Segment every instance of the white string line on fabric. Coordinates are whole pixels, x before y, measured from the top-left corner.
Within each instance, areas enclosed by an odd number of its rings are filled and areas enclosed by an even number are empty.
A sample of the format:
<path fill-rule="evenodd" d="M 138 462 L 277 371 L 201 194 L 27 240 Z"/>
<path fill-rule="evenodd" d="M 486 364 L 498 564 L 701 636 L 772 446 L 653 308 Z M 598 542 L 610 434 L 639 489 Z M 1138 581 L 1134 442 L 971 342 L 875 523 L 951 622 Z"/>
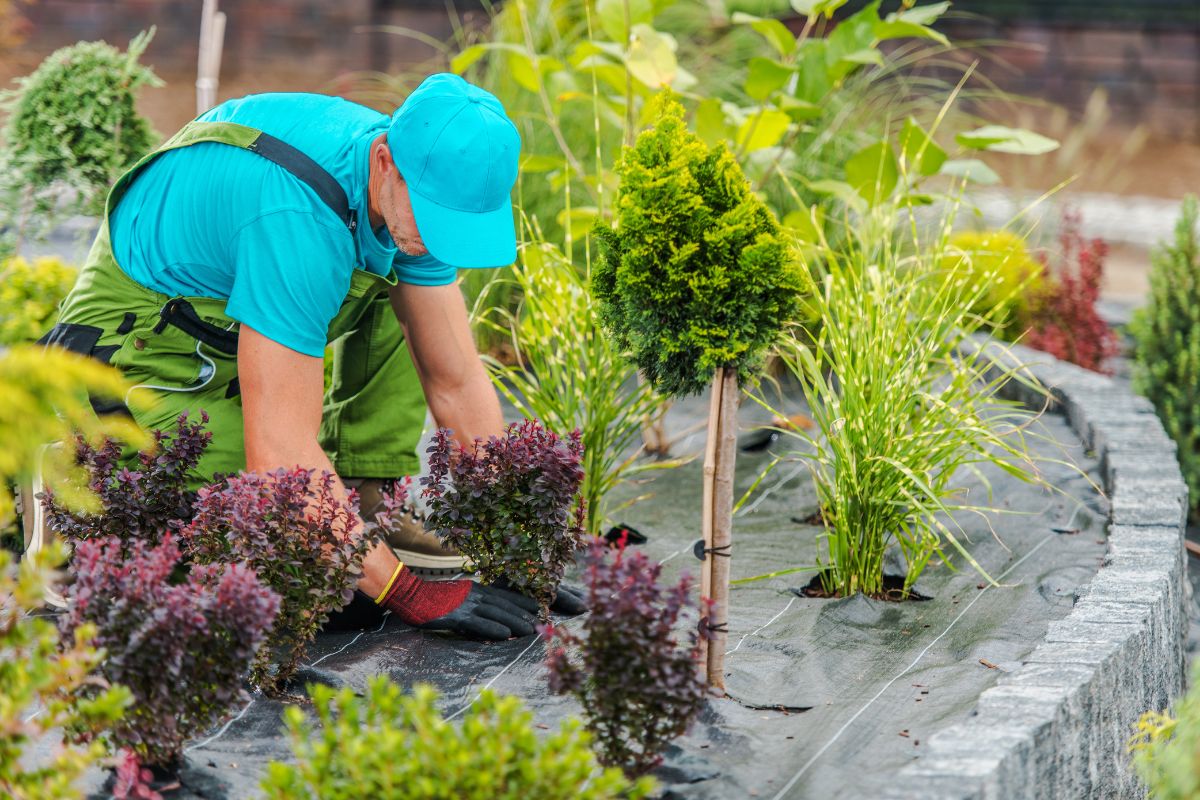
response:
<path fill-rule="evenodd" d="M 184 753 L 186 754 L 212 743 L 225 734 L 233 723 L 241 719 L 256 701 L 253 697 L 237 716 L 228 721 L 225 725 L 210 737 L 185 749 Z M 364 630 L 360 632 L 339 650 L 332 652 L 309 664 L 303 666 L 307 668 L 314 667 L 325 659 L 344 651 L 369 631 Z M 390 611 L 385 611 L 383 621 L 379 627 L 370 633 L 380 633 L 386 625 Z"/>
<path fill-rule="evenodd" d="M 736 645 L 731 649 L 726 651 L 724 655 L 729 655 L 737 651 L 748 637 L 755 636 L 778 620 L 794 603 L 798 598 L 794 595 L 785 606 L 773 617 L 766 623 L 753 631 L 743 635 Z"/>
<path fill-rule="evenodd" d="M 522 659 L 540 640 L 541 636 L 535 636 L 533 640 L 520 654 L 504 667 L 485 684 L 471 701 L 446 718 L 446 721 L 451 721 L 463 713 L 478 701 L 484 691 L 488 690 L 495 682 Z M 658 562 L 659 566 L 692 548 L 688 546 L 674 552 Z M 566 626 L 584 620 L 590 611 L 562 624 Z"/>
<path fill-rule="evenodd" d="M 804 764 L 771 800 L 781 800 L 784 796 L 813 764 L 844 734 L 853 723 L 897 681 L 914 669 L 931 648 L 947 635 L 950 631 L 985 593 L 993 587 L 986 585 L 951 622 L 948 626 L 923 649 L 911 663 L 892 678 L 869 700 L 845 722 L 821 748 Z M 1048 536 L 1039 543 L 998 577 L 997 581 L 1001 580 L 1014 570 L 1046 544 L 1054 538 Z"/>

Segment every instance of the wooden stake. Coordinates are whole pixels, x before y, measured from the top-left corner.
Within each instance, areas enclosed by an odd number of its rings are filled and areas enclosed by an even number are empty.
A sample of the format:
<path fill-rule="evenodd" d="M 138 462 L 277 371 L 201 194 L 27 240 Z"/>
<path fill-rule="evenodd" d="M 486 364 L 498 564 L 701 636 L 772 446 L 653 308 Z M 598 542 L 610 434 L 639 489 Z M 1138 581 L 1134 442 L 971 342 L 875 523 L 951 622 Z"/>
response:
<path fill-rule="evenodd" d="M 714 509 L 713 500 L 717 462 L 718 424 L 720 416 L 722 384 L 719 370 L 711 388 L 709 413 L 703 470 L 702 537 L 706 551 L 713 546 Z M 702 598 L 712 598 L 712 574 L 710 568 L 710 558 L 706 557 L 701 568 L 701 578 L 700 593 Z M 708 656 L 707 641 L 701 641 L 699 666 L 707 673 Z"/>
<path fill-rule="evenodd" d="M 707 651 L 709 684 L 714 688 L 724 690 L 724 663 L 727 640 L 728 601 L 732 545 L 733 488 L 736 454 L 736 423 L 739 395 L 736 369 L 726 367 L 718 369 L 714 385 L 720 384 L 717 424 L 709 436 L 715 444 L 715 469 L 713 474 L 711 547 L 714 552 L 708 554 L 705 565 L 710 575 L 709 583 L 712 601 L 710 622 L 714 629 Z"/>
<path fill-rule="evenodd" d="M 218 0 L 204 0 L 202 10 L 196 88 L 197 117 L 216 105 L 216 101 L 226 19 L 226 15 L 217 10 Z"/>

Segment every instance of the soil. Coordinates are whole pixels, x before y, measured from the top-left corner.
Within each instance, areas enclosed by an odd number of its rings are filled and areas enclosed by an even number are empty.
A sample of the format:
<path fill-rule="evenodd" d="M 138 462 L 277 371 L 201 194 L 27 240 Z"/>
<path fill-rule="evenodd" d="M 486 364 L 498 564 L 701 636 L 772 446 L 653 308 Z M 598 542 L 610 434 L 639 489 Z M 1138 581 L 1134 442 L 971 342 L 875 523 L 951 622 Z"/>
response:
<path fill-rule="evenodd" d="M 883 591 L 865 595 L 873 599 L 896 603 L 929 601 L 934 598 L 910 588 L 906 593 L 904 576 L 900 575 L 885 574 L 883 578 Z M 837 599 L 842 596 L 824 589 L 823 575 L 819 573 L 800 589 L 794 590 L 799 596 L 823 599 Z"/>

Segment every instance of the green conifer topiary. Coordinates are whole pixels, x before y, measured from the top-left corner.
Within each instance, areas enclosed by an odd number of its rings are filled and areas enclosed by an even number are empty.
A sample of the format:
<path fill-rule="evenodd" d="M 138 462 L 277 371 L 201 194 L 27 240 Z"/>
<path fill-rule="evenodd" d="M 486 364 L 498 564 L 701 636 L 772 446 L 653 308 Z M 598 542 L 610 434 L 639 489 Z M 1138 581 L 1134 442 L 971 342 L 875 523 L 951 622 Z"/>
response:
<path fill-rule="evenodd" d="M 1135 389 L 1151 400 L 1167 431 L 1178 444 L 1178 457 L 1189 490 L 1194 513 L 1200 500 L 1200 235 L 1197 228 L 1198 214 L 1197 197 L 1190 196 L 1184 200 L 1181 216 L 1176 226 L 1174 242 L 1158 247 L 1152 254 L 1149 303 L 1135 317 L 1133 327 L 1136 342 Z"/>
<path fill-rule="evenodd" d="M 711 385 L 716 367 L 735 367 L 741 380 L 754 377 L 784 323 L 798 316 L 801 284 L 774 216 L 751 189 L 734 157 L 722 143 L 711 149 L 686 129 L 682 106 L 667 94 L 655 99 L 658 105 L 656 126 L 640 134 L 634 146 L 625 150 L 616 168 L 621 180 L 615 230 L 602 225 L 595 230 L 604 253 L 592 280 L 603 324 L 657 390 L 679 396 L 699 393 Z"/>
<path fill-rule="evenodd" d="M 156 137 L 148 121 L 135 110 L 136 94 L 141 87 L 162 85 L 151 69 L 137 62 L 152 37 L 152 31 L 134 38 L 125 54 L 105 42 L 81 42 L 54 52 L 30 75 L 20 80 L 18 89 L 0 93 L 0 108 L 8 114 L 0 139 L 0 185 L 8 215 L 30 215 L 39 222 L 58 206 L 60 190 L 67 186 L 78 194 L 66 211 L 100 214 L 108 189 L 118 176 L 155 145 Z M 0 221 L 24 226 L 24 217 Z"/>

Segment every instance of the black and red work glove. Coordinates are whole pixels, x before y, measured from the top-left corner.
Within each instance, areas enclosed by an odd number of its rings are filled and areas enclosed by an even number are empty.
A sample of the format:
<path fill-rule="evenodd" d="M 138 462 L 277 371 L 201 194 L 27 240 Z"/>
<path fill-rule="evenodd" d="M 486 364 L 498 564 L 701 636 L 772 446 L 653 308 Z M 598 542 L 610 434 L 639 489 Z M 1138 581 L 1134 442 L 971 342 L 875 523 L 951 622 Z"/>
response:
<path fill-rule="evenodd" d="M 557 590 L 555 597 L 550 606 L 550 611 L 567 616 L 577 616 L 588 611 L 588 606 L 583 590 L 561 583 Z M 515 589 L 505 577 L 493 582 L 492 587 L 510 594 L 517 593 Z M 521 594 L 522 599 L 530 599 Z"/>
<path fill-rule="evenodd" d="M 376 600 L 377 604 L 389 610 L 406 623 L 422 629 L 448 631 L 476 638 L 495 641 L 535 634 L 537 603 L 516 593 L 481 585 L 469 580 L 439 581 L 426 581 L 416 577 L 405 565 L 400 565 L 388 586 Z"/>

